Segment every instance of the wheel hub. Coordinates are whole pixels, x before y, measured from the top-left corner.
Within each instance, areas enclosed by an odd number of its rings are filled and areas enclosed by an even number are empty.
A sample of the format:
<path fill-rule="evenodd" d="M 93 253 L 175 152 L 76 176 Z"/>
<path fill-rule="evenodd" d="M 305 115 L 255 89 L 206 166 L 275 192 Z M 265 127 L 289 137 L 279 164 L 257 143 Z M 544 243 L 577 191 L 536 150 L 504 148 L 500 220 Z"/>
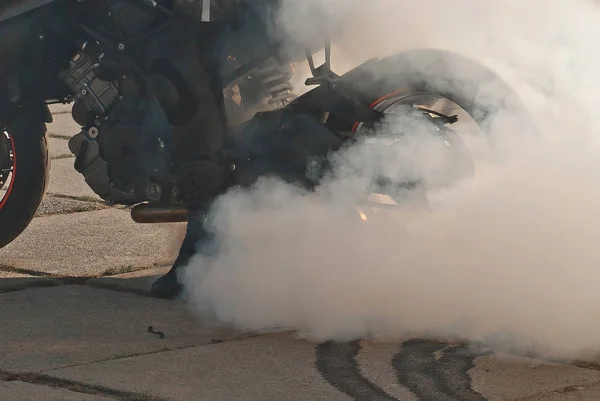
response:
<path fill-rule="evenodd" d="M 469 150 L 461 136 L 447 126 L 456 121 L 456 116 L 448 117 L 427 109 L 422 104 L 432 103 L 441 97 L 430 94 L 400 92 L 373 105 L 373 109 L 384 114 L 384 118 L 378 123 L 367 125 L 360 125 L 356 131 L 366 133 L 372 142 L 379 142 L 389 147 L 382 152 L 389 154 L 388 159 L 392 157 L 389 153 L 396 153 L 402 159 L 407 159 L 398 163 L 400 167 L 397 174 L 407 174 L 410 184 L 423 184 L 427 188 L 444 187 L 452 184 L 474 173 L 474 163 Z M 389 175 L 386 180 L 394 180 Z M 422 100 L 417 103 L 417 99 Z"/>

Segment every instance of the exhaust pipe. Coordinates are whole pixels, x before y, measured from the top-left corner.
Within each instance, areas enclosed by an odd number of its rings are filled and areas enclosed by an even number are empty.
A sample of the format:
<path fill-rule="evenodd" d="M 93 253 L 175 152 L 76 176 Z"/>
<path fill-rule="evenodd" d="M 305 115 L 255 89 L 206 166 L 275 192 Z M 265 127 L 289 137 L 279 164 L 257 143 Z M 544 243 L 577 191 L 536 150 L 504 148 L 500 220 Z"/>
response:
<path fill-rule="evenodd" d="M 187 209 L 182 205 L 157 205 L 145 203 L 143 204 L 138 204 L 131 209 L 131 218 L 137 223 L 145 224 L 154 223 L 170 223 L 187 222 Z"/>

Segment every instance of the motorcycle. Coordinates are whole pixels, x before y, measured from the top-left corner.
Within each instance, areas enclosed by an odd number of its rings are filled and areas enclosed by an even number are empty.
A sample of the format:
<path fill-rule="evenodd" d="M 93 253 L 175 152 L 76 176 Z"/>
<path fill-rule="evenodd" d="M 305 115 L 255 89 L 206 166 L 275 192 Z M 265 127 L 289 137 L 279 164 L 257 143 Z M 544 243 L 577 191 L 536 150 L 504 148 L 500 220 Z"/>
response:
<path fill-rule="evenodd" d="M 169 119 L 159 100 L 155 65 L 169 58 L 175 39 L 202 22 L 183 23 L 172 0 L 5 0 L 0 6 L 0 211 L 0 249 L 18 237 L 31 222 L 45 194 L 50 168 L 45 125 L 53 121 L 48 105 L 55 103 L 73 103 L 72 117 L 82 128 L 68 143 L 75 157 L 74 166 L 94 192 L 109 204 L 129 205 L 133 219 L 138 223 L 183 222 L 187 213 L 178 198 Z M 450 150 L 464 152 L 464 145 L 450 127 L 458 118 L 425 107 L 419 99 L 447 99 L 460 107 L 483 128 L 499 110 L 509 109 L 522 116 L 524 109 L 514 91 L 487 67 L 473 60 L 451 52 L 433 49 L 410 50 L 382 59 L 372 59 L 340 76 L 331 70 L 331 43 L 325 34 L 307 44 L 288 37 L 278 44 L 266 30 L 265 11 L 241 6 L 238 22 L 231 28 L 223 52 L 220 74 L 226 94 L 237 86 L 246 111 L 260 110 L 232 127 L 225 153 L 236 181 L 233 185 L 250 186 L 260 177 L 270 175 L 312 189 L 331 171 L 330 155 L 361 139 L 403 134 L 384 121 L 391 116 L 412 115 L 427 122 Z M 292 99 L 287 65 L 306 59 L 312 75 L 304 84 L 314 88 Z M 388 177 L 375 182 L 379 192 L 418 186 L 418 180 L 408 182 Z M 480 95 L 481 82 L 494 89 L 493 100 Z M 315 53 L 324 51 L 325 61 L 320 67 L 315 62 Z"/>

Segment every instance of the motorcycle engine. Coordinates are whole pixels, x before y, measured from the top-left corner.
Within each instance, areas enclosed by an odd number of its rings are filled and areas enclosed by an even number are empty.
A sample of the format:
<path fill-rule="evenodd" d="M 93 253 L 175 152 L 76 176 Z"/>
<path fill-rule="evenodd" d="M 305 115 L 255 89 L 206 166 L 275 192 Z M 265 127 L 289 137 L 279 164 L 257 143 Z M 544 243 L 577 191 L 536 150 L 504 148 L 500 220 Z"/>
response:
<path fill-rule="evenodd" d="M 171 129 L 157 99 L 143 94 L 140 84 L 124 72 L 120 73 L 104 68 L 103 63 L 105 55 L 94 45 L 85 44 L 82 49 L 70 62 L 70 68 L 62 72 L 61 77 L 74 93 L 73 118 L 82 127 L 82 131 L 70 140 L 69 147 L 72 153 L 76 155 L 75 167 L 85 178 L 89 186 L 101 197 L 110 203 L 133 204 L 148 200 L 157 202 L 164 199 L 165 189 L 171 192 L 169 174 L 169 162 L 168 149 Z"/>

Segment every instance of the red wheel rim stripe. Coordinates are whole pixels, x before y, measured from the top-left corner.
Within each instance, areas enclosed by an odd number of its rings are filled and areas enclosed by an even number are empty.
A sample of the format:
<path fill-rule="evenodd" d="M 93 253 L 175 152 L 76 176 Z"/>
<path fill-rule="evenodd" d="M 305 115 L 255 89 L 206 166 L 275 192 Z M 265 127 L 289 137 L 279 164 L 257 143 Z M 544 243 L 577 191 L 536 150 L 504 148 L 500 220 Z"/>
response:
<path fill-rule="evenodd" d="M 370 104 L 369 106 L 371 109 L 375 107 L 380 103 L 389 98 L 396 95 L 407 91 L 409 89 L 400 89 L 402 90 L 397 90 L 387 94 L 379 98 Z M 355 132 L 358 127 L 360 123 L 360 121 L 356 121 L 353 126 L 351 130 L 351 132 Z"/>
<path fill-rule="evenodd" d="M 11 142 L 12 153 L 13 157 L 13 163 L 12 161 L 13 166 L 11 180 L 10 184 L 4 197 L 0 202 L 0 209 L 2 209 L 6 204 L 13 189 L 15 181 L 17 166 L 17 157 L 15 143 L 12 134 L 9 138 Z"/>

